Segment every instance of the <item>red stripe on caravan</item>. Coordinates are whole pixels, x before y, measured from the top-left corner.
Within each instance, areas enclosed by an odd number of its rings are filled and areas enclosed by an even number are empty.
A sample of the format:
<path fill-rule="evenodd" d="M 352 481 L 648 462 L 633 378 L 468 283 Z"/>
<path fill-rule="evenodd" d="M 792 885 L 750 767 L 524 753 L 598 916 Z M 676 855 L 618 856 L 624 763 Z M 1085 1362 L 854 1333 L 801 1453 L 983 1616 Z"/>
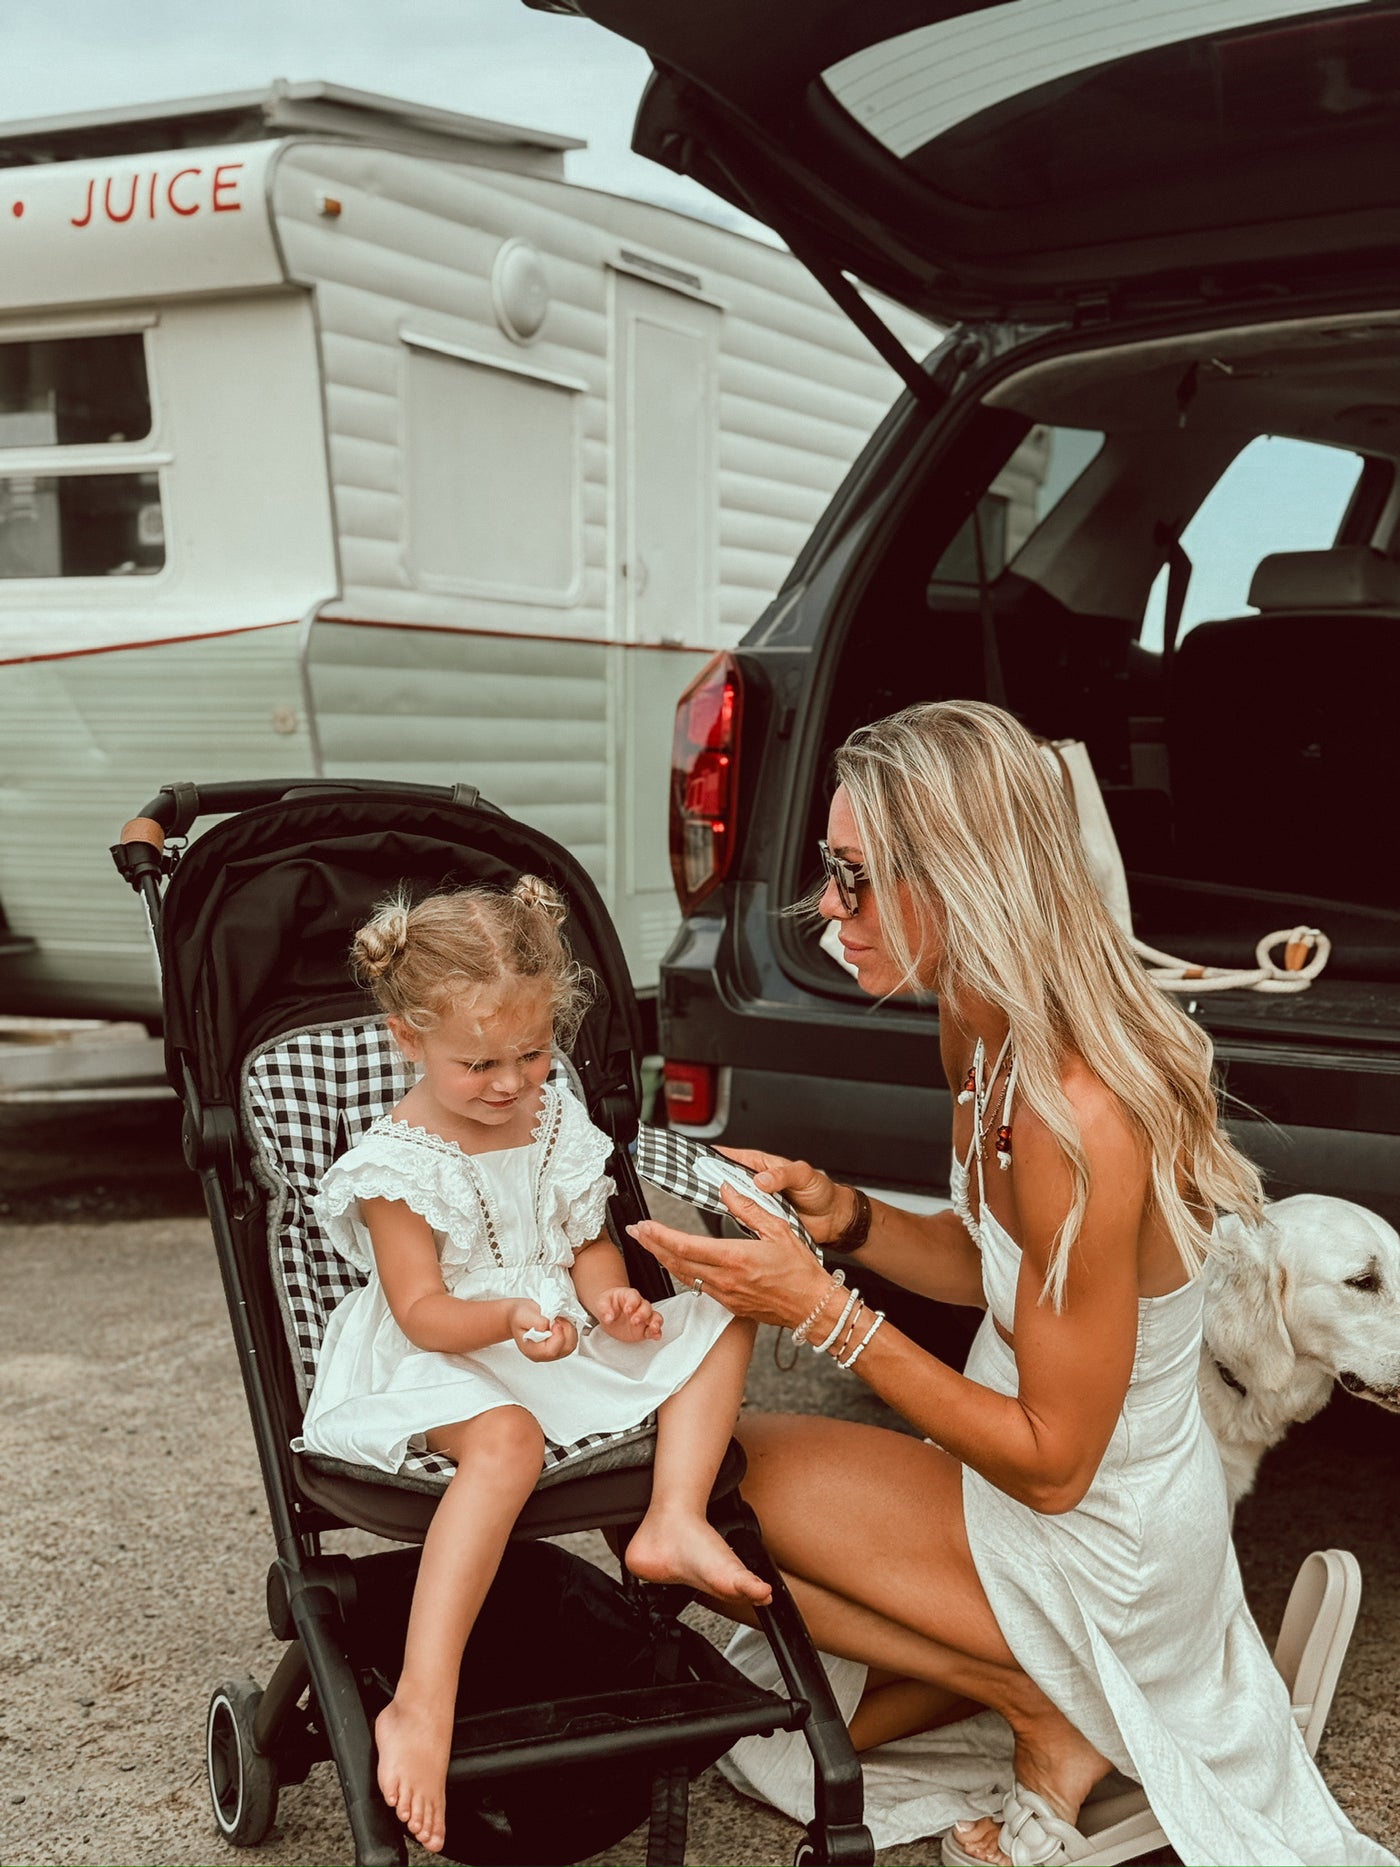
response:
<path fill-rule="evenodd" d="M 475 628 L 452 624 L 411 621 L 394 621 L 322 614 L 317 619 L 319 623 L 354 627 L 403 629 L 417 632 L 448 633 L 486 639 L 505 639 L 553 642 L 569 645 L 594 646 L 617 649 L 693 654 L 705 654 L 713 652 L 700 645 L 671 642 L 633 642 L 600 637 Z"/>
<path fill-rule="evenodd" d="M 154 648 L 191 642 L 225 638 L 230 636 L 276 628 L 295 627 L 295 621 L 280 620 L 275 622 L 246 624 L 226 629 L 97 645 L 89 647 L 15 656 L 0 655 L 0 666 L 23 665 L 62 659 L 81 658 L 111 653 Z"/>
<path fill-rule="evenodd" d="M 473 628 L 441 623 L 320 615 L 317 623 L 354 627 L 395 629 L 414 632 L 447 633 L 483 639 L 508 639 L 666 653 L 699 654 L 710 652 L 700 645 L 669 642 L 628 642 L 596 637 Z M 0 666 L 19 665 L 161 647 L 215 639 L 269 629 L 296 626 L 294 619 L 242 625 L 227 629 L 94 645 L 89 647 L 15 656 L 0 655 Z"/>

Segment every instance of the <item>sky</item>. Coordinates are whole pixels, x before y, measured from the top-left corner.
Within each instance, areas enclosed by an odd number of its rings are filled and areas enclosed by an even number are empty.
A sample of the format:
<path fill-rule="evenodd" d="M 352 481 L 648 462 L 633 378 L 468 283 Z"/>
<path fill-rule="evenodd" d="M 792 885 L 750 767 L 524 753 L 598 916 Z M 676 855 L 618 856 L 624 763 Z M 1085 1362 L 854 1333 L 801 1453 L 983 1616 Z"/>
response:
<path fill-rule="evenodd" d="M 5 13 L 5 58 L 0 64 L 0 121 L 266 86 L 274 79 L 323 80 L 588 140 L 589 147 L 568 157 L 567 173 L 576 182 L 647 199 L 753 232 L 757 226 L 700 188 L 629 151 L 631 125 L 650 66 L 644 51 L 585 20 L 530 10 L 519 0 L 228 0 L 200 8 L 179 0 L 10 0 Z"/>
<path fill-rule="evenodd" d="M 583 19 L 532 11 L 519 0 L 229 0 L 195 9 L 181 0 L 12 0 L 5 13 L 6 58 L 0 64 L 0 121 L 266 86 L 277 76 L 296 82 L 319 79 L 586 139 L 588 147 L 566 157 L 566 173 L 575 182 L 645 199 L 771 239 L 771 235 L 704 190 L 630 152 L 631 125 L 650 67 L 644 51 Z M 1257 442 L 1227 473 L 1182 539 L 1195 564 L 1184 621 L 1241 613 L 1251 571 L 1265 551 L 1330 545 L 1355 474 L 1354 457 L 1296 442 Z M 1160 634 L 1161 589 L 1149 605 L 1145 640 Z"/>

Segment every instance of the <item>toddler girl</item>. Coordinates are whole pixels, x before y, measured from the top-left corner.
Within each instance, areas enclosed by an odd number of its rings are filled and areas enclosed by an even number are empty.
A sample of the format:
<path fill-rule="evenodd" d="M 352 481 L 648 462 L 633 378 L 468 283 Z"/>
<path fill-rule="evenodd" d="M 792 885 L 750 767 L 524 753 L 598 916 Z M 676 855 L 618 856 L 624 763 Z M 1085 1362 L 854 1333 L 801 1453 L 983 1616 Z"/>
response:
<path fill-rule="evenodd" d="M 753 1331 L 708 1297 L 687 1292 L 653 1306 L 628 1282 L 622 1256 L 603 1231 L 611 1141 L 591 1123 L 578 1099 L 548 1082 L 554 1042 L 569 1043 L 587 1002 L 582 976 L 561 939 L 562 900 L 547 884 L 525 876 L 509 894 L 481 888 L 383 905 L 354 938 L 354 964 L 384 1012 L 389 1032 L 421 1078 L 325 1175 L 314 1208 L 331 1245 L 370 1277 L 332 1313 L 302 1431 L 306 1449 L 393 1473 L 411 1448 L 445 1454 L 457 1464 L 424 1543 L 397 1690 L 375 1724 L 381 1792 L 424 1847 L 443 1847 L 446 1774 L 461 1653 L 518 1513 L 540 1476 L 544 1445 L 630 1428 L 659 1413 L 651 1504 L 625 1555 L 630 1571 L 649 1580 L 684 1582 L 713 1595 L 765 1602 L 771 1593 L 706 1521 L 706 1502 L 738 1412 Z"/>

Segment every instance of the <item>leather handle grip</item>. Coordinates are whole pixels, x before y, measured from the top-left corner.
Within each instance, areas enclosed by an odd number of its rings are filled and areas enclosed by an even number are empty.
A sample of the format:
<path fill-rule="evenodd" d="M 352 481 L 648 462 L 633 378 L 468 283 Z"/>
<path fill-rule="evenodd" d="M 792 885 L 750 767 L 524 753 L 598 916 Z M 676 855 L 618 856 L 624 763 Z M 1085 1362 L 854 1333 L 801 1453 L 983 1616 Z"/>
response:
<path fill-rule="evenodd" d="M 122 844 L 143 843 L 149 844 L 158 852 L 163 852 L 165 844 L 165 831 L 163 826 L 151 817 L 137 817 L 127 822 L 122 829 L 120 840 Z"/>

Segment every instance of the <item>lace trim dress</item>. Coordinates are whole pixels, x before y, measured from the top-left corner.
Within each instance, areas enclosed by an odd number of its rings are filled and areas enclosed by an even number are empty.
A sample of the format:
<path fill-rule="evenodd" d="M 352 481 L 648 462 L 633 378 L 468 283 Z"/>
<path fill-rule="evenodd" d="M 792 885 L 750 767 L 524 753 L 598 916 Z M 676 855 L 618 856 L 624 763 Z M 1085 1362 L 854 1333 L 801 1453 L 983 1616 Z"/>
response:
<path fill-rule="evenodd" d="M 590 1120 L 577 1098 L 546 1082 L 533 1138 L 526 1145 L 471 1155 L 447 1139 L 389 1117 L 382 1118 L 326 1172 L 314 1202 L 316 1216 L 331 1246 L 369 1280 L 340 1303 L 329 1320 L 299 1445 L 310 1451 L 389 1472 L 397 1472 L 408 1450 L 424 1450 L 424 1433 L 504 1405 L 521 1405 L 537 1419 L 547 1439 L 560 1445 L 638 1425 L 693 1374 L 732 1316 L 711 1298 L 686 1292 L 657 1304 L 664 1323 L 660 1340 L 623 1344 L 592 1325 L 569 1277 L 575 1251 L 602 1233 L 612 1183 L 604 1171 L 613 1144 Z M 398 1328 L 375 1269 L 373 1247 L 358 1204 L 366 1196 L 400 1200 L 425 1219 L 433 1231 L 446 1290 L 464 1300 L 531 1297 L 548 1317 L 568 1316 L 581 1330 L 578 1350 L 556 1363 L 531 1363 L 511 1340 L 458 1355 L 419 1349 Z"/>
<path fill-rule="evenodd" d="M 1252 1864 L 1395 1863 L 1391 1855 L 1353 1827 L 1328 1791 L 1293 1721 L 1288 1694 L 1248 1610 L 1236 1559 L 1220 1457 L 1198 1405 L 1196 1384 L 1202 1333 L 1202 1287 L 1194 1281 L 1169 1294 L 1140 1300 L 1135 1358 L 1123 1410 L 1096 1477 L 1081 1504 L 1063 1515 L 1040 1515 L 963 1466 L 963 1504 L 972 1556 L 998 1623 L 1022 1667 L 1119 1771 L 1143 1785 L 1156 1817 L 1182 1862 L 1203 1867 Z M 941 1832 L 975 1812 L 996 1814 L 1011 1782 L 1012 1737 L 1002 1718 L 990 1713 L 884 1747 L 864 1758 L 867 1817 L 878 1848 Z M 1020 1249 L 984 1204 L 980 1221 L 969 1208 L 969 1163 L 953 1159 L 952 1202 L 979 1248 L 988 1309 L 968 1357 L 968 1377 L 1004 1395 L 1019 1389 L 1014 1354 L 994 1325 L 1013 1331 Z M 746 1739 L 721 1766 L 737 1787 L 806 1820 L 812 1812 L 811 1769 L 794 1746 L 765 1752 L 769 1740 Z M 865 1686 L 866 1668 L 830 1657 L 826 1663 L 844 1716 L 852 1716 Z M 763 1683 L 766 1663 L 747 1629 L 731 1644 L 730 1657 Z"/>

